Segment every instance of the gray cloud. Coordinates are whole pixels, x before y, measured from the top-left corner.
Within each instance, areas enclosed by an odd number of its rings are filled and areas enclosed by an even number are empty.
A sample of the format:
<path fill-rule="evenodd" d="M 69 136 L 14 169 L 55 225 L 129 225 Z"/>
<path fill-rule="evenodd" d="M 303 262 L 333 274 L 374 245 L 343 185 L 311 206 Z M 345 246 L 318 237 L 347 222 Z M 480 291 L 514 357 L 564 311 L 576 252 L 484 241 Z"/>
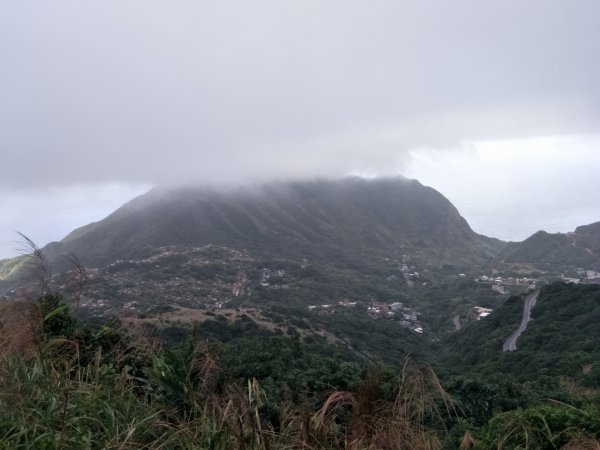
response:
<path fill-rule="evenodd" d="M 339 175 L 358 171 L 385 174 L 401 170 L 409 149 L 422 146 L 451 147 L 464 140 L 499 139 L 562 134 L 600 133 L 600 73 L 599 44 L 600 2 L 547 0 L 484 2 L 478 0 L 401 2 L 397 1 L 149 1 L 21 1 L 0 4 L 0 112 L 1 184 L 19 187 L 106 181 L 163 183 L 194 180 L 211 182 L 309 175 Z"/>

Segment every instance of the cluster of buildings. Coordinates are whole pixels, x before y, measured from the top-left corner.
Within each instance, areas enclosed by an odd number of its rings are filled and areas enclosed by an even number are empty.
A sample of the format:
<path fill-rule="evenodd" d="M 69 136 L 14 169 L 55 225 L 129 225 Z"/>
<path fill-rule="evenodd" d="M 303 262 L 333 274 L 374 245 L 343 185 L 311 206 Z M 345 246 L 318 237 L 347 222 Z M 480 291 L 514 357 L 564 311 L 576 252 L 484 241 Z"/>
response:
<path fill-rule="evenodd" d="M 476 306 L 474 309 L 476 320 L 480 320 L 490 315 L 493 311 L 492 309 Z"/>
<path fill-rule="evenodd" d="M 418 319 L 419 314 L 402 303 L 401 302 L 387 303 L 374 302 L 369 306 L 367 308 L 367 312 L 373 319 L 388 320 L 397 320 L 400 325 L 417 333 L 423 333 L 423 328 Z"/>
<path fill-rule="evenodd" d="M 537 280 L 532 278 L 524 277 L 504 277 L 497 274 L 491 275 L 480 275 L 475 280 L 476 282 L 481 283 L 489 284 L 493 290 L 501 294 L 507 294 L 506 287 L 515 286 L 525 287 L 529 289 L 536 289 Z"/>
<path fill-rule="evenodd" d="M 280 280 L 284 277 L 286 272 L 283 269 L 273 270 L 264 267 L 261 271 L 261 280 L 260 282 L 261 286 L 266 287 L 270 286 L 274 281 Z"/>
<path fill-rule="evenodd" d="M 415 282 L 419 279 L 420 275 L 419 276 L 419 272 L 416 271 L 414 265 L 413 267 L 409 267 L 406 263 L 404 263 L 400 265 L 400 270 L 406 282 L 409 287 L 413 287 Z"/>
<path fill-rule="evenodd" d="M 358 302 L 354 301 L 355 302 L 350 302 L 347 300 L 339 300 L 337 303 L 331 304 L 314 305 L 308 306 L 309 311 L 322 310 L 329 311 L 333 311 L 337 307 L 351 308 L 356 306 Z"/>
<path fill-rule="evenodd" d="M 80 306 L 95 316 L 101 316 L 116 310 L 131 313 L 143 312 L 157 303 L 169 303 L 175 305 L 205 309 L 220 309 L 233 298 L 244 296 L 250 288 L 250 282 L 242 264 L 244 255 L 230 252 L 223 255 L 224 262 L 220 265 L 214 261 L 213 253 L 222 250 L 216 247 L 208 247 L 185 249 L 166 247 L 159 249 L 156 254 L 146 258 L 137 260 L 118 260 L 100 269 L 91 269 L 87 270 L 88 282 Z M 200 282 L 196 273 L 204 271 L 208 274 Z M 220 276 L 221 267 L 230 269 L 226 276 Z M 275 275 L 282 276 L 281 271 L 274 271 L 274 275 L 266 272 L 271 278 Z M 230 261 L 226 261 L 232 255 L 236 264 L 232 267 Z M 64 291 L 65 286 L 59 288 Z"/>
<path fill-rule="evenodd" d="M 402 275 L 408 287 L 413 287 L 415 283 L 421 277 L 415 266 L 409 264 L 410 262 L 410 256 L 406 254 L 402 256 L 401 260 L 394 258 L 383 258 L 389 263 L 393 264 L 393 267 L 397 267 Z"/>
<path fill-rule="evenodd" d="M 423 328 L 418 319 L 418 313 L 399 302 L 389 303 L 366 301 L 367 302 L 354 301 L 352 302 L 344 299 L 332 304 L 314 305 L 308 306 L 308 311 L 323 311 L 334 312 L 336 308 L 352 308 L 359 304 L 365 306 L 368 315 L 374 319 L 381 320 L 397 320 L 401 326 L 408 328 L 417 333 L 423 333 Z"/>
<path fill-rule="evenodd" d="M 600 284 L 600 272 L 596 272 L 595 270 L 590 270 L 581 268 L 577 268 L 576 273 L 577 277 L 568 277 L 562 276 L 562 280 L 569 283 L 577 284 L 581 283 L 592 284 Z"/>

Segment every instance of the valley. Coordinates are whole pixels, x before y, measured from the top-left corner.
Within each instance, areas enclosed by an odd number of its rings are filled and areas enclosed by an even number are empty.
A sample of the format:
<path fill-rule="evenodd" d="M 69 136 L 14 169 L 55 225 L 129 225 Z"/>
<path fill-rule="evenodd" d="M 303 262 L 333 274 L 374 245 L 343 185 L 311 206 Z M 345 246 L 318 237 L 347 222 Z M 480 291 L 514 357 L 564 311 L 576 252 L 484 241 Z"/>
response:
<path fill-rule="evenodd" d="M 368 180 L 356 179 L 275 185 L 249 191 L 154 190 L 128 203 L 100 222 L 90 224 L 39 250 L 40 260 L 25 256 L 0 262 L 0 290 L 6 316 L 12 305 L 39 299 L 48 319 L 46 335 L 72 339 L 86 352 L 108 351 L 106 361 L 133 377 L 166 394 L 170 377 L 184 376 L 182 358 L 198 358 L 214 365 L 221 386 L 233 386 L 253 380 L 261 385 L 273 406 L 298 401 L 314 409 L 332 389 L 363 389 L 375 376 L 380 402 L 389 402 L 404 388 L 392 387 L 395 371 L 412 361 L 428 362 L 461 409 L 459 415 L 444 418 L 445 442 L 457 442 L 469 429 L 491 446 L 502 432 L 493 428 L 505 417 L 550 397 L 567 403 L 587 406 L 600 387 L 597 363 L 600 335 L 594 326 L 599 307 L 597 225 L 585 226 L 568 235 L 540 232 L 520 243 L 504 242 L 476 234 L 445 197 L 413 180 L 399 179 Z M 111 358 L 122 341 L 133 343 L 123 351 L 124 365 Z M 195 354 L 200 345 L 204 356 Z M 201 380 L 191 373 L 187 379 Z"/>
<path fill-rule="evenodd" d="M 272 1 L 0 1 L 0 450 L 600 450 L 600 25 L 600 1 Z"/>
<path fill-rule="evenodd" d="M 520 295 L 555 281 L 596 282 L 598 259 L 594 225 L 583 227 L 568 235 L 551 235 L 542 231 L 521 243 L 506 243 L 474 233 L 455 208 L 440 194 L 416 182 L 399 177 L 371 181 L 355 178 L 341 180 L 267 185 L 245 190 L 222 191 L 185 189 L 173 190 L 155 189 L 123 206 L 104 220 L 75 230 L 62 241 L 41 249 L 48 261 L 49 279 L 52 289 L 76 300 L 79 317 L 103 318 L 156 316 L 178 308 L 216 313 L 252 308 L 262 312 L 261 323 L 269 327 L 287 326 L 299 312 L 335 316 L 348 305 L 374 320 L 389 321 L 432 340 L 440 340 L 463 325 L 481 318 L 475 308 L 491 312 L 512 295 Z M 0 293 L 8 299 L 35 292 L 35 285 L 24 285 L 23 258 L 0 262 Z M 75 255 L 85 269 L 85 284 L 80 281 L 65 255 Z M 271 322 L 268 316 L 280 316 L 279 323 Z M 194 320 L 179 320 L 187 328 Z M 317 327 L 315 333 L 331 332 Z"/>

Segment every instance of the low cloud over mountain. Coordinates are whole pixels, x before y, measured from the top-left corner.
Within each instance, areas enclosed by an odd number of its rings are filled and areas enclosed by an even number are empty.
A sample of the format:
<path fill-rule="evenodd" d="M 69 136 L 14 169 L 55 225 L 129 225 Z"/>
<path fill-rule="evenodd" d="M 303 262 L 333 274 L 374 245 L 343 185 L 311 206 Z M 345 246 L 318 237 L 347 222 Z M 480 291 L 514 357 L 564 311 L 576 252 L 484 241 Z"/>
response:
<path fill-rule="evenodd" d="M 215 183 L 306 176 L 339 176 L 354 172 L 385 174 L 398 173 L 408 149 L 423 146 L 449 148 L 463 141 L 599 132 L 599 67 L 597 54 L 599 6 L 593 2 L 509 1 L 493 4 L 463 0 L 449 3 L 429 1 L 415 3 L 387 1 L 374 4 L 354 1 L 252 2 L 136 2 L 96 1 L 83 4 L 9 2 L 0 7 L 0 55 L 4 63 L 0 78 L 0 144 L 3 148 L 1 185 L 26 186 L 114 181 L 164 183 L 199 181 Z"/>

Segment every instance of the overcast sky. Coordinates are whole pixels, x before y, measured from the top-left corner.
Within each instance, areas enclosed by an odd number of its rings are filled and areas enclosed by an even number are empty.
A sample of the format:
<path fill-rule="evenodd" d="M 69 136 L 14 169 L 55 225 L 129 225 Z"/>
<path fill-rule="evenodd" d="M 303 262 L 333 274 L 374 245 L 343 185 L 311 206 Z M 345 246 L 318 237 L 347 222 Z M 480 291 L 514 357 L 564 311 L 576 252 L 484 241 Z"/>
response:
<path fill-rule="evenodd" d="M 598 188 L 590 174 L 600 167 L 598 158 L 600 127 L 600 4 L 597 0 L 411 1 L 226 1 L 129 0 L 69 1 L 0 1 L 0 257 L 11 252 L 13 229 L 25 230 L 41 243 L 63 237 L 70 229 L 101 217 L 126 200 L 157 184 L 198 182 L 215 184 L 320 176 L 408 174 L 439 189 L 452 200 L 471 223 L 481 221 L 482 201 L 473 213 L 472 182 L 482 183 L 498 217 L 514 217 L 514 211 L 503 212 L 515 192 L 489 180 L 515 181 L 520 197 L 564 184 L 580 192 Z M 525 230 L 521 227 L 500 237 L 520 239 Z M 566 215 L 562 202 L 547 206 Z M 524 202 L 540 205 L 538 195 Z M 560 166 L 565 159 L 578 162 Z M 591 209 L 586 218 L 600 213 Z"/>

